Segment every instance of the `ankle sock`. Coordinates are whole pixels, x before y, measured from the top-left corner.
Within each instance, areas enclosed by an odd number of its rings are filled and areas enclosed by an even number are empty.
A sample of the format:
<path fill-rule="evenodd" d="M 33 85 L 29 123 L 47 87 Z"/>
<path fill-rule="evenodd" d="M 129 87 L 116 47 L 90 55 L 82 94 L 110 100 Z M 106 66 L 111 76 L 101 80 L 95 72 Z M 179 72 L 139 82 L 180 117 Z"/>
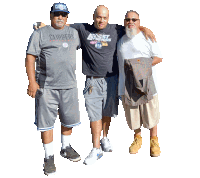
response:
<path fill-rule="evenodd" d="M 50 157 L 48 156 L 53 156 L 54 155 L 53 150 L 53 140 L 52 142 L 47 144 L 43 144 L 43 145 L 45 152 L 45 158 L 47 159 Z"/>
<path fill-rule="evenodd" d="M 61 134 L 62 150 L 63 149 L 67 148 L 66 147 L 70 145 L 70 141 L 71 135 L 65 135 Z"/>

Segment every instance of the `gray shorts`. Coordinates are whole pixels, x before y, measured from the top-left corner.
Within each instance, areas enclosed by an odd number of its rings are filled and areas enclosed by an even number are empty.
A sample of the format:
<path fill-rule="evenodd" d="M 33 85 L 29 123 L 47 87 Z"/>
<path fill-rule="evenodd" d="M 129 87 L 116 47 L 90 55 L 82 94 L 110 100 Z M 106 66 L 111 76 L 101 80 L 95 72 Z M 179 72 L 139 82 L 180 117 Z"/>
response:
<path fill-rule="evenodd" d="M 118 106 L 119 102 L 118 97 L 118 75 L 116 75 L 111 77 L 105 78 L 87 78 L 85 84 L 85 88 L 83 92 L 85 99 L 85 104 L 87 112 L 88 112 L 88 116 L 91 122 L 96 121 L 102 119 L 102 116 L 114 117 L 119 114 L 118 113 Z M 92 92 L 93 93 L 89 94 L 89 88 L 91 84 L 93 87 Z"/>
<path fill-rule="evenodd" d="M 45 131 L 53 129 L 56 118 L 57 117 L 58 109 L 59 107 L 59 115 L 61 123 L 64 127 L 68 127 L 70 128 L 76 126 L 80 124 L 80 116 L 79 107 L 78 94 L 78 90 L 77 88 L 65 89 L 51 89 L 41 88 L 36 92 L 35 101 L 35 125 L 37 126 L 37 130 L 41 131 Z"/>

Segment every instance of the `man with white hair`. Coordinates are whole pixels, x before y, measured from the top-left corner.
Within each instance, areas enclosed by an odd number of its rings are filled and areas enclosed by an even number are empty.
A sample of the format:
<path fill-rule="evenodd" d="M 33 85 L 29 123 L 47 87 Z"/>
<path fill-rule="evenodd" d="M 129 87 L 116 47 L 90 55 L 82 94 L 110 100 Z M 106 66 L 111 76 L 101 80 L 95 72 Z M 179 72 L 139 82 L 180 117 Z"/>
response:
<path fill-rule="evenodd" d="M 141 129 L 140 129 L 143 123 L 143 127 L 150 129 L 150 156 L 160 156 L 160 148 L 158 143 L 157 130 L 157 125 L 159 121 L 159 108 L 158 97 L 156 89 L 156 82 L 154 86 L 153 78 L 154 78 L 155 80 L 155 67 L 151 67 L 162 61 L 162 57 L 157 43 L 153 43 L 150 39 L 147 40 L 144 35 L 139 28 L 140 24 L 139 14 L 135 11 L 128 11 L 125 17 L 124 23 L 126 34 L 119 40 L 117 48 L 119 69 L 119 95 L 122 96 L 122 101 L 125 112 L 127 122 L 130 129 L 135 131 L 134 141 L 129 148 L 129 152 L 133 154 L 137 153 L 140 148 L 142 144 Z M 132 85 L 137 85 L 137 75 L 143 75 L 146 71 L 151 71 L 151 68 L 153 71 L 153 76 L 152 78 L 151 72 L 150 73 L 147 80 L 146 78 L 139 80 L 138 84 L 142 87 L 146 86 L 147 92 L 140 92 L 136 86 L 129 86 Z M 131 66 L 131 70 L 127 71 L 127 63 L 131 64 L 130 62 L 135 60 L 136 58 L 136 62 Z M 148 60 L 152 61 L 152 66 L 150 62 L 150 70 L 145 67 L 149 61 Z M 147 100 L 146 95 L 143 95 L 151 91 L 151 95 L 147 95 L 147 97 L 151 97 L 152 99 Z M 140 74 L 133 70 L 138 70 L 138 67 L 141 67 L 142 72 Z M 148 88 L 149 84 L 151 86 Z"/>

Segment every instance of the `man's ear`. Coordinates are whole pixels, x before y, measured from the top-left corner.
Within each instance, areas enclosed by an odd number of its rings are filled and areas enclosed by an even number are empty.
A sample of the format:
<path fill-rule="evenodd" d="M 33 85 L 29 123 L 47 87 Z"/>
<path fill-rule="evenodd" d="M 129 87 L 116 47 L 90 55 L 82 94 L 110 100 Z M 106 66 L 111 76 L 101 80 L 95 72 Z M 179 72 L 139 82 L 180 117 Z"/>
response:
<path fill-rule="evenodd" d="M 53 17 L 53 14 L 51 12 L 50 15 L 50 21 Z"/>

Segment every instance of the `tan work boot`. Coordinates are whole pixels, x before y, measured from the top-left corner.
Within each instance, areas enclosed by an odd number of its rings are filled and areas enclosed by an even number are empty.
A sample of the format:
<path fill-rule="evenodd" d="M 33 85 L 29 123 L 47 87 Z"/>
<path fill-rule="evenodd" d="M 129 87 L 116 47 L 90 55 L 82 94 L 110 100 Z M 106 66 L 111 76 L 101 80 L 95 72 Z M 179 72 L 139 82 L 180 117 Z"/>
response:
<path fill-rule="evenodd" d="M 136 135 L 134 139 L 134 141 L 129 148 L 129 153 L 131 154 L 135 154 L 139 152 L 137 151 L 141 148 L 142 142 L 142 137 L 140 135 Z"/>
<path fill-rule="evenodd" d="M 155 157 L 160 156 L 160 152 L 161 153 L 158 141 L 158 137 L 156 136 L 154 136 L 150 138 L 150 155 L 151 157 Z"/>

